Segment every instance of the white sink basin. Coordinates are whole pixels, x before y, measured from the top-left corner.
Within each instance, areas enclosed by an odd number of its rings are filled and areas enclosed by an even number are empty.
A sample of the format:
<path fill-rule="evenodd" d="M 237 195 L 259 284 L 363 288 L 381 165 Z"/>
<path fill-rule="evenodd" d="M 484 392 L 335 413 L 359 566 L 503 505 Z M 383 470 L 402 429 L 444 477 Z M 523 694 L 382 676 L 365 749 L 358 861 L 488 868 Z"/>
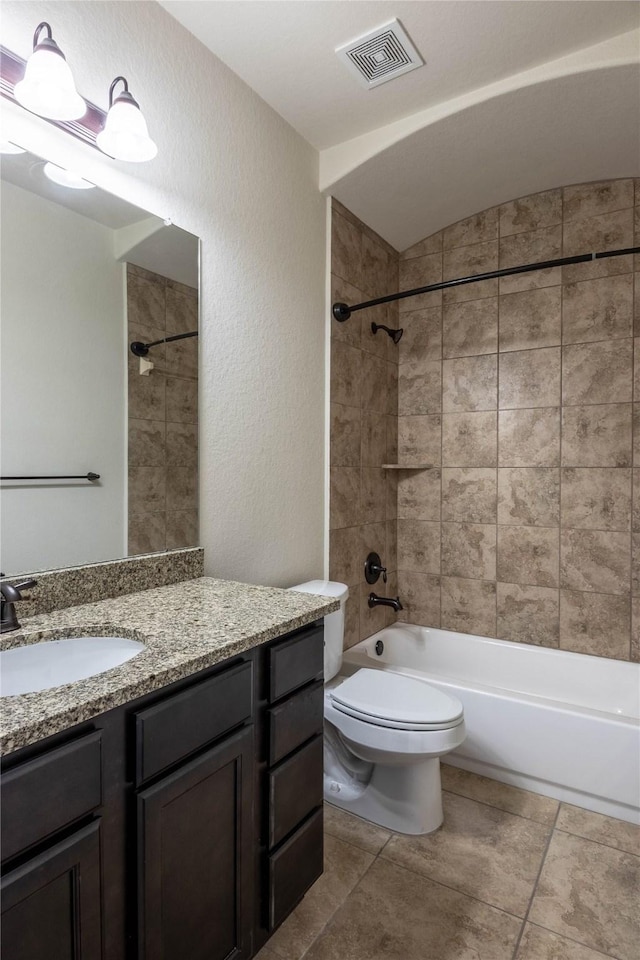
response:
<path fill-rule="evenodd" d="M 13 696 L 25 693 L 41 691 L 91 677 L 111 669 L 129 660 L 146 648 L 141 642 L 119 637 L 76 637 L 30 644 L 0 652 L 0 696 Z"/>

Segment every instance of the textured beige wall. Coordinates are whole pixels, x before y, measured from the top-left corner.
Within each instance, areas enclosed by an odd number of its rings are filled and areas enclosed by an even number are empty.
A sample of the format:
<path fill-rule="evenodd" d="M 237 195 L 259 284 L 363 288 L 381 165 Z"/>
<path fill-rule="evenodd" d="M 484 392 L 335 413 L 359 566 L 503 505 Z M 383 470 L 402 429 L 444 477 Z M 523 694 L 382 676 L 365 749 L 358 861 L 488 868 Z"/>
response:
<path fill-rule="evenodd" d="M 398 491 L 398 583 L 405 610 L 400 616 L 410 622 L 622 659 L 639 659 L 638 628 L 640 613 L 640 469 L 632 470 L 640 439 L 640 405 L 631 401 L 640 400 L 640 367 L 634 367 L 634 279 L 637 333 L 639 321 L 640 278 L 631 256 L 461 286 L 400 303 L 401 321 L 406 331 L 399 348 L 399 460 L 432 462 L 435 469 L 401 474 Z M 640 182 L 627 179 L 551 190 L 489 209 L 423 240 L 400 255 L 400 289 L 509 266 L 586 252 L 632 246 L 640 240 Z"/>
<path fill-rule="evenodd" d="M 398 304 L 355 313 L 345 324 L 332 320 L 331 360 L 330 503 L 330 578 L 349 584 L 350 594 L 347 606 L 345 643 L 348 647 L 394 621 L 395 613 L 388 607 L 369 608 L 366 601 L 372 589 L 380 595 L 396 596 L 396 473 L 382 469 L 381 464 L 397 460 L 397 375 L 398 348 L 384 331 L 371 332 L 372 321 L 398 327 Z M 398 290 L 398 253 L 335 200 L 332 211 L 332 301 L 354 303 Z M 390 574 L 386 587 L 381 579 L 372 587 L 364 580 L 364 562 L 370 550 L 379 553 Z"/>
<path fill-rule="evenodd" d="M 128 349 L 128 554 L 132 555 L 198 545 L 198 337 L 154 347 L 147 358 L 155 365 L 148 375 L 139 375 L 139 360 Z M 198 290 L 128 263 L 127 268 L 127 295 L 128 341 L 150 342 L 169 336 L 198 330 Z"/>

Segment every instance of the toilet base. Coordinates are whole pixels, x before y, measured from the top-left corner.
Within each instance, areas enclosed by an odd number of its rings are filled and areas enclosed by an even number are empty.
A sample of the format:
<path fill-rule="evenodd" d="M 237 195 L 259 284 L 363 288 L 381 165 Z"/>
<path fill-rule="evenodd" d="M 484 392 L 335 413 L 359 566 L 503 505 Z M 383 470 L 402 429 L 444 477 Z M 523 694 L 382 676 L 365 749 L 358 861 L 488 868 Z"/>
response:
<path fill-rule="evenodd" d="M 436 757 L 401 766 L 388 766 L 380 763 L 374 764 L 369 783 L 360 791 L 354 791 L 344 784 L 345 790 L 335 777 L 330 780 L 325 774 L 325 800 L 338 807 L 395 832 L 413 835 L 431 834 L 441 826 L 443 819 L 440 770 L 440 759 Z"/>

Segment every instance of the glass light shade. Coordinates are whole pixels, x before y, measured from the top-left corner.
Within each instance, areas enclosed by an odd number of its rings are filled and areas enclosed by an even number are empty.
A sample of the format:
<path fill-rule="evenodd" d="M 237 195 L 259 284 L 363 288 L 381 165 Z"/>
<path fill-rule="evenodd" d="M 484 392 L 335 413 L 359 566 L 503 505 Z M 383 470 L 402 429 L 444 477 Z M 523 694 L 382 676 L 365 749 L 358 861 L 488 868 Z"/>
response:
<path fill-rule="evenodd" d="M 150 160 L 157 155 L 157 146 L 149 136 L 146 122 L 139 108 L 128 93 L 115 100 L 109 110 L 104 130 L 96 137 L 97 146 L 105 153 L 116 159 L 134 162 L 141 162 Z"/>
<path fill-rule="evenodd" d="M 70 68 L 62 55 L 45 47 L 38 47 L 29 58 L 26 68 L 24 78 L 15 85 L 14 94 L 17 101 L 28 110 L 45 118 L 62 121 L 78 119 L 86 114 L 87 106 L 82 97 L 77 93 Z"/>
<path fill-rule="evenodd" d="M 58 166 L 48 161 L 44 166 L 43 171 L 46 177 L 53 182 L 62 186 L 74 189 L 86 190 L 94 188 L 95 185 L 74 172 Z"/>

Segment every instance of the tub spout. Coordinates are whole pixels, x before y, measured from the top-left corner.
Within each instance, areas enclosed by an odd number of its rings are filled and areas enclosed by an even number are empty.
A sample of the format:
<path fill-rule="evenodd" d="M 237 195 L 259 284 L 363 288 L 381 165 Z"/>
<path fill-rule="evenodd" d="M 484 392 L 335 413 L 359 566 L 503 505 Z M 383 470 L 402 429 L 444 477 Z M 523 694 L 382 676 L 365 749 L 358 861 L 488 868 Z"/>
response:
<path fill-rule="evenodd" d="M 397 612 L 403 609 L 403 607 L 400 601 L 399 597 L 391 598 L 379 597 L 374 592 L 370 592 L 368 600 L 368 606 L 372 608 L 379 605 L 392 607 Z"/>

